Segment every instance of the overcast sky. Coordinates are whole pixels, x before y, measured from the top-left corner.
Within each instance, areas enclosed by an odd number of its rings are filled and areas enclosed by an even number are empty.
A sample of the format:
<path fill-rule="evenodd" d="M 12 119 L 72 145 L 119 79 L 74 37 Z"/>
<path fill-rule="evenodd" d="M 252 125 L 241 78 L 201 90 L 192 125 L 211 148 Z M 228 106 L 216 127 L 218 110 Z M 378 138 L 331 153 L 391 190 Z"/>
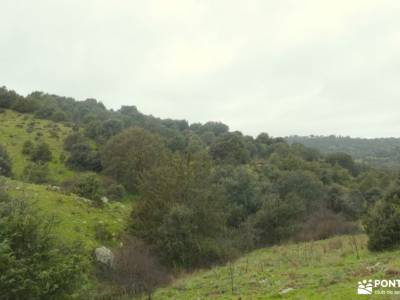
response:
<path fill-rule="evenodd" d="M 141 0 L 0 0 L 0 83 L 23 94 L 36 90 L 72 97 L 77 99 L 96 98 L 110 108 L 118 108 L 122 105 L 135 105 L 144 113 L 166 118 L 186 119 L 190 122 L 221 121 L 229 125 L 231 129 L 254 135 L 264 131 L 276 136 L 295 134 L 338 134 L 367 137 L 388 136 L 400 136 L 400 0 L 307 0 Z"/>

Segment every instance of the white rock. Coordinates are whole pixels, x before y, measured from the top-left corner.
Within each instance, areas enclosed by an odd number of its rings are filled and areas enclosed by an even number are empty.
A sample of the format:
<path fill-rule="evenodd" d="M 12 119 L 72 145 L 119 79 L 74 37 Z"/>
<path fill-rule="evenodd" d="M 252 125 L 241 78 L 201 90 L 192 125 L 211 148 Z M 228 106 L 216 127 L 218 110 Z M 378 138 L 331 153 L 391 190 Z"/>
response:
<path fill-rule="evenodd" d="M 280 292 L 280 294 L 285 294 L 290 292 L 294 290 L 294 288 L 284 288 L 286 289 L 282 289 Z"/>
<path fill-rule="evenodd" d="M 99 262 L 106 265 L 110 267 L 113 266 L 114 259 L 114 255 L 111 250 L 104 246 L 98 248 L 96 248 L 94 252 L 95 259 Z"/>

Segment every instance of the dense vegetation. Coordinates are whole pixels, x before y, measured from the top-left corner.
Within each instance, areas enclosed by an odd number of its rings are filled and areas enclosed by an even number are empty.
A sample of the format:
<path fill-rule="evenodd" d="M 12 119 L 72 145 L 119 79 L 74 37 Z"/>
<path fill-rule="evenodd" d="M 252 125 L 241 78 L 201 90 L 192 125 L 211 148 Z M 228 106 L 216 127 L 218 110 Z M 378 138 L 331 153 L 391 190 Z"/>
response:
<path fill-rule="evenodd" d="M 23 201 L 9 197 L 4 191 L 0 189 L 0 266 L 1 270 L 0 281 L 1 298 L 6 299 L 58 299 L 73 293 L 77 287 L 82 286 L 86 279 L 83 271 L 85 267 L 79 247 L 72 249 L 67 246 L 58 245 L 53 234 L 54 221 L 49 218 L 44 218 L 29 204 Z"/>
<path fill-rule="evenodd" d="M 5 88 L 0 88 L 0 175 L 35 184 L 46 184 L 51 191 L 63 196 L 55 206 L 64 202 L 66 196 L 81 200 L 88 206 L 82 207 L 76 202 L 73 215 L 82 214 L 81 210 L 113 219 L 120 232 L 122 223 L 112 215 L 121 208 L 133 208 L 131 212 L 124 212 L 125 232 L 117 237 L 101 219 L 94 228 L 96 240 L 115 248 L 116 264 L 94 271 L 92 267 L 81 276 L 97 277 L 113 286 L 112 293 L 146 293 L 150 299 L 155 287 L 170 281 L 170 274 L 232 261 L 241 255 L 252 250 L 289 241 L 305 241 L 323 239 L 340 234 L 352 234 L 362 231 L 362 221 L 371 240 L 368 245 L 372 251 L 396 247 L 400 228 L 398 222 L 399 202 L 397 175 L 394 171 L 376 169 L 356 161 L 348 154 L 338 152 L 325 154 L 297 143 L 287 143 L 284 139 L 271 137 L 266 133 L 259 134 L 256 138 L 230 131 L 227 125 L 217 122 L 189 124 L 186 120 L 160 119 L 142 114 L 133 106 L 124 106 L 116 111 L 106 109 L 103 104 L 93 99 L 82 101 L 36 92 L 24 97 Z M 49 242 L 48 246 L 58 250 L 56 243 Z M 81 228 L 75 224 L 74 231 L 80 232 Z M 111 295 L 100 289 L 103 297 Z M 0 244 L 9 239 L 3 236 Z M 61 216 L 68 219 L 62 211 Z"/>
<path fill-rule="evenodd" d="M 310 136 L 290 136 L 285 139 L 291 144 L 299 143 L 309 147 L 317 149 L 323 153 L 335 153 L 340 152 L 349 154 L 356 160 L 377 168 L 387 168 L 392 169 L 400 167 L 400 138 L 396 138 L 392 137 L 388 138 L 373 138 L 369 139 L 365 138 L 354 138 L 346 136 L 337 136 L 333 135 L 327 136 L 318 136 L 312 135 Z"/>

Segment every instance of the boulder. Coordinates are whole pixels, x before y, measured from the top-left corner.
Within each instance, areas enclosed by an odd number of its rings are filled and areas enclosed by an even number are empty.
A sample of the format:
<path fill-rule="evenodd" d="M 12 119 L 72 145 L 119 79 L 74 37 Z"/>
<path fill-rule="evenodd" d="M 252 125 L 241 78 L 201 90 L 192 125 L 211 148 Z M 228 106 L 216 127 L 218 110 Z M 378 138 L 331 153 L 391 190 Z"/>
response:
<path fill-rule="evenodd" d="M 104 246 L 103 246 L 95 249 L 94 254 L 95 260 L 107 266 L 112 267 L 114 262 L 114 255 L 111 250 Z"/>

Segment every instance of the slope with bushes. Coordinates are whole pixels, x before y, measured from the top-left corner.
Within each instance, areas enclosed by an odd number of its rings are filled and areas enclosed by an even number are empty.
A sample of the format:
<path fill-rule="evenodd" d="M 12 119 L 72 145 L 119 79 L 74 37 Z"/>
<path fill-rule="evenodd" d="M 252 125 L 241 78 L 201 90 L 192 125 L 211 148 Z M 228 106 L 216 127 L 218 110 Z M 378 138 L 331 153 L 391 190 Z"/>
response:
<path fill-rule="evenodd" d="M 14 198 L 24 200 L 36 207 L 44 215 L 55 218 L 55 233 L 59 240 L 64 243 L 71 244 L 75 242 L 82 242 L 85 247 L 88 251 L 92 251 L 95 247 L 103 244 L 113 246 L 119 245 L 120 236 L 124 231 L 131 204 L 116 202 L 107 204 L 101 209 L 94 207 L 90 200 L 73 194 L 67 195 L 53 190 L 48 186 L 24 183 L 17 181 L 1 177 L 1 185 L 8 194 Z"/>
<path fill-rule="evenodd" d="M 32 141 L 32 146 L 41 142 L 48 144 L 52 155 L 52 160 L 48 163 L 49 171 L 49 177 L 55 184 L 73 176 L 73 172 L 65 166 L 62 158 L 63 152 L 63 142 L 67 135 L 71 132 L 71 128 L 67 127 L 60 123 L 35 118 L 30 114 L 23 114 L 10 110 L 3 110 L 0 114 L 0 142 L 8 151 L 12 161 L 12 171 L 17 179 L 23 179 L 24 170 L 30 162 L 29 156 L 23 154 L 24 143 L 28 141 Z"/>

